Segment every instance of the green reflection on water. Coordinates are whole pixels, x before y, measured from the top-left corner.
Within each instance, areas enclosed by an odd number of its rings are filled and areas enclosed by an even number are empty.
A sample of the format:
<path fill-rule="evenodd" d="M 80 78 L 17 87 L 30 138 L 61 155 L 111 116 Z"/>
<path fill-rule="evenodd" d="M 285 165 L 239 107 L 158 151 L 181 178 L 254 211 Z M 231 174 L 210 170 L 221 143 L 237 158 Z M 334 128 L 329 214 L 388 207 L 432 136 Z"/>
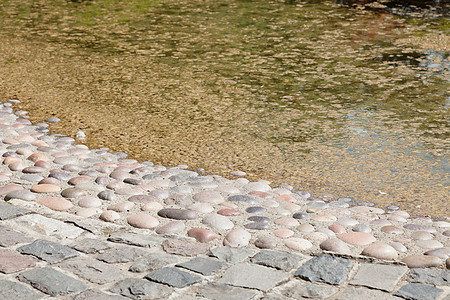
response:
<path fill-rule="evenodd" d="M 399 40 L 414 35 L 449 32 L 446 20 L 414 21 L 370 11 L 344 8 L 330 2 L 311 3 L 298 1 L 105 1 L 0 1 L 2 32 L 55 45 L 53 50 L 70 59 L 77 57 L 90 68 L 77 74 L 67 74 L 68 78 L 76 79 L 79 87 L 94 97 L 88 98 L 90 105 L 124 111 L 124 117 L 136 121 L 138 137 L 128 136 L 136 144 L 150 142 L 177 148 L 181 154 L 173 162 L 183 163 L 183 157 L 190 145 L 205 139 L 205 148 L 196 148 L 197 153 L 190 153 L 189 162 L 198 167 L 207 159 L 221 171 L 240 167 L 276 182 L 286 182 L 302 187 L 310 179 L 322 186 L 340 186 L 336 193 L 354 193 L 366 199 L 379 190 L 391 191 L 392 199 L 406 198 L 412 201 L 409 190 L 420 189 L 424 199 L 431 195 L 439 201 L 445 203 L 448 163 L 445 158 L 448 145 L 448 52 L 443 51 L 436 57 L 413 45 L 398 44 Z M 160 161 L 169 161 L 166 153 L 155 151 L 149 152 L 129 148 L 139 158 Z M 128 115 L 142 110 L 147 127 Z M 85 130 L 95 132 L 101 130 L 90 125 Z M 442 66 L 435 70 L 427 67 L 433 63 Z M 68 83 L 61 88 L 67 90 L 75 87 Z M 119 138 L 115 136 L 114 142 L 123 147 Z M 197 137 L 189 131 L 196 131 L 202 138 Z M 254 144 L 263 149 L 255 149 L 248 144 Z M 13 63 L 21 58 L 9 57 Z M 180 136 L 186 139 L 186 143 L 179 142 Z M 65 52 L 66 46 L 76 51 Z M 230 147 L 234 142 L 240 146 Z"/>

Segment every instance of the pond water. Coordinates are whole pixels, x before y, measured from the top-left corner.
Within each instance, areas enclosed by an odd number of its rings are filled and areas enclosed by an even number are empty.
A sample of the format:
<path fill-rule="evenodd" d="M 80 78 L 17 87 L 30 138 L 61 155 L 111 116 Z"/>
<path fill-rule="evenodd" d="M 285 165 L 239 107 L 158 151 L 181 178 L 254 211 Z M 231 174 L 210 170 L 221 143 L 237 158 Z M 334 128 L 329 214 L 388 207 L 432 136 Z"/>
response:
<path fill-rule="evenodd" d="M 138 0 L 48 1 L 2 0 L 0 5 L 0 96 L 2 100 L 17 98 L 21 101 L 20 108 L 29 111 L 32 121 L 38 122 L 54 114 L 63 120 L 51 129 L 74 137 L 80 129 L 87 135 L 85 143 L 91 147 L 108 147 L 115 151 L 122 151 L 137 159 L 172 165 L 183 164 L 226 176 L 233 170 L 246 171 L 249 179 L 266 179 L 275 184 L 288 184 L 322 198 L 352 197 L 358 202 L 372 202 L 382 206 L 397 205 L 416 215 L 448 216 L 449 174 L 448 150 L 450 97 L 449 90 L 449 24 L 445 14 L 429 19 L 389 14 L 382 5 L 346 6 L 327 1 L 185 0 L 150 1 Z"/>

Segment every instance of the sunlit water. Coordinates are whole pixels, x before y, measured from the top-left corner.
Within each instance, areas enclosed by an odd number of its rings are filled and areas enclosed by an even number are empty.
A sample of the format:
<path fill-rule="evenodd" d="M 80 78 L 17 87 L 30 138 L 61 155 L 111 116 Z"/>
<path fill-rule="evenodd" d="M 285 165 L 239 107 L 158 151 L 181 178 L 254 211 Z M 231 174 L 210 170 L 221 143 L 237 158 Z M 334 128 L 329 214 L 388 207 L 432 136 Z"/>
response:
<path fill-rule="evenodd" d="M 74 136 L 81 129 L 87 136 L 86 143 L 93 147 L 107 146 L 116 151 L 123 151 L 140 160 L 150 160 L 156 163 L 187 164 L 193 169 L 204 168 L 208 172 L 226 175 L 233 170 L 245 170 L 252 179 L 267 179 L 276 184 L 287 183 L 323 198 L 352 197 L 359 202 L 374 202 L 380 205 L 395 204 L 416 214 L 447 215 L 448 196 L 449 70 L 448 49 L 412 43 L 411 38 L 431 33 L 428 38 L 448 34 L 447 19 L 425 21 L 409 19 L 381 12 L 341 6 L 332 2 L 272 1 L 82 1 L 0 1 L 0 92 L 5 100 L 16 96 L 35 122 L 55 114 L 64 121 L 51 129 Z"/>

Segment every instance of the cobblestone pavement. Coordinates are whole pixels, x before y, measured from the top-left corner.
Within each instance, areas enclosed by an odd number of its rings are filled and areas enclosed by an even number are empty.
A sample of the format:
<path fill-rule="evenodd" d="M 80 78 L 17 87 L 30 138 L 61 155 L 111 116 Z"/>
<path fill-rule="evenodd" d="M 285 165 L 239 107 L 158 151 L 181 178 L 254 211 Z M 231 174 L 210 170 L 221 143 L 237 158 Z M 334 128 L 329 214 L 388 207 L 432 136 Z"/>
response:
<path fill-rule="evenodd" d="M 375 208 L 369 203 L 354 206 L 348 198 L 324 201 L 287 186 L 271 188 L 266 181 L 248 182 L 241 171 L 234 173 L 237 179 L 231 180 L 212 175 L 202 175 L 180 166 L 169 168 L 129 160 L 124 153 L 112 154 L 103 149 L 90 150 L 68 137 L 48 134 L 44 123 L 33 125 L 27 121 L 25 112 L 13 112 L 10 103 L 0 104 L 0 132 L 2 163 L 0 169 L 0 299 L 227 299 L 450 299 L 449 221 L 446 217 L 439 220 L 424 218 L 411 219 L 407 213 L 394 206 L 385 209 Z M 55 122 L 57 118 L 49 118 L 46 122 Z"/>

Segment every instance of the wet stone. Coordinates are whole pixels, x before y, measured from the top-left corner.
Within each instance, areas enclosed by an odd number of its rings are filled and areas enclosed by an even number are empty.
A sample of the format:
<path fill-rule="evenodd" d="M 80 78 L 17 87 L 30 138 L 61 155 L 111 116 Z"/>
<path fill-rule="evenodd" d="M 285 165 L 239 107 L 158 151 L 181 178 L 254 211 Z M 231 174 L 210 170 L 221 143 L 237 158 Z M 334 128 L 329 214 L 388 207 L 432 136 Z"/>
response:
<path fill-rule="evenodd" d="M 304 259 L 297 255 L 283 252 L 267 250 L 262 250 L 253 257 L 252 256 L 251 262 L 257 264 L 262 265 L 267 267 L 271 267 L 279 270 L 288 271 L 298 267 L 299 263 Z"/>
<path fill-rule="evenodd" d="M 7 249 L 0 249 L 0 272 L 7 274 L 14 273 L 25 269 L 31 267 L 35 267 L 35 261 L 28 256 L 21 255 L 18 252 Z"/>
<path fill-rule="evenodd" d="M 122 279 L 126 274 L 122 271 L 108 264 L 95 260 L 83 258 L 77 258 L 68 260 L 58 265 L 58 267 L 71 272 L 82 278 L 87 280 L 93 283 L 100 284 L 104 284 L 112 282 L 118 280 Z"/>
<path fill-rule="evenodd" d="M 15 218 L 29 213 L 31 211 L 4 202 L 0 202 L 0 220 L 5 220 Z"/>
<path fill-rule="evenodd" d="M 158 211 L 158 215 L 162 217 L 167 218 L 179 220 L 189 220 L 196 219 L 198 216 L 197 212 L 191 210 L 183 209 L 169 208 L 165 208 Z"/>
<path fill-rule="evenodd" d="M 288 273 L 257 265 L 243 263 L 239 263 L 232 266 L 226 270 L 221 279 L 218 280 L 217 283 L 227 284 L 240 287 L 256 289 L 266 292 L 270 290 L 279 284 L 288 280 L 290 276 Z"/>
<path fill-rule="evenodd" d="M 21 233 L 16 231 L 11 228 L 4 226 L 0 226 L 0 246 L 3 247 L 8 247 L 13 246 L 17 244 L 31 242 L 33 239 Z"/>
<path fill-rule="evenodd" d="M 71 248 L 54 242 L 41 239 L 37 239 L 33 243 L 26 245 L 22 246 L 16 250 L 23 254 L 32 255 L 40 259 L 52 264 L 57 263 L 69 258 L 75 257 L 79 255 L 79 253 Z"/>
<path fill-rule="evenodd" d="M 402 260 L 402 262 L 406 263 L 409 268 L 420 268 L 437 267 L 441 265 L 441 259 L 437 257 L 433 256 L 421 255 L 411 255 L 404 257 Z"/>
<path fill-rule="evenodd" d="M 182 288 L 193 284 L 202 280 L 200 276 L 190 274 L 190 273 L 171 267 L 167 267 L 154 271 L 147 275 L 145 278 L 155 282 L 165 284 L 173 287 Z"/>
<path fill-rule="evenodd" d="M 227 267 L 227 264 L 223 262 L 213 259 L 198 257 L 196 257 L 189 261 L 182 263 L 176 265 L 176 267 L 179 267 L 187 269 L 194 272 L 199 273 L 206 276 L 209 276 L 214 274 L 226 267 Z"/>
<path fill-rule="evenodd" d="M 107 249 L 111 248 L 111 245 L 106 242 L 102 240 L 96 239 L 87 238 L 80 241 L 76 241 L 75 243 L 71 245 L 71 247 L 81 252 L 88 254 L 100 253 Z"/>
<path fill-rule="evenodd" d="M 98 260 L 103 261 L 107 263 L 124 263 L 128 262 L 133 261 L 149 253 L 147 251 L 139 248 L 129 247 L 121 247 L 119 248 L 113 248 L 105 250 L 104 252 L 97 257 Z"/>
<path fill-rule="evenodd" d="M 349 272 L 353 264 L 350 260 L 338 257 L 328 256 L 322 255 L 311 259 L 306 262 L 296 271 L 294 275 L 306 280 L 314 282 L 322 282 L 334 285 L 338 285 L 344 282 L 347 278 Z"/>
<path fill-rule="evenodd" d="M 246 195 L 232 195 L 234 196 L 229 196 L 227 200 L 231 202 L 244 202 L 250 204 L 254 204 L 257 202 L 256 199 L 250 196 Z"/>
<path fill-rule="evenodd" d="M 405 273 L 408 271 L 408 268 L 403 266 L 388 265 L 376 264 L 369 264 L 365 263 L 360 265 L 358 270 L 356 274 L 350 282 L 350 284 L 355 285 L 359 285 L 381 290 L 389 292 L 392 292 Z"/>
<path fill-rule="evenodd" d="M 254 299 L 257 293 L 256 291 L 244 288 L 236 287 L 225 284 L 209 283 L 209 284 L 202 286 L 197 293 L 198 295 L 207 299 L 216 300 L 247 300 Z"/>
<path fill-rule="evenodd" d="M 222 246 L 224 247 L 217 247 L 210 250 L 212 256 L 213 256 L 221 260 L 231 263 L 237 263 L 242 262 L 248 258 L 250 256 L 254 254 L 254 251 L 251 250 L 243 247 L 239 248 L 232 247 L 226 246 Z"/>
<path fill-rule="evenodd" d="M 397 291 L 392 295 L 411 300 L 434 300 L 438 298 L 443 292 L 443 290 L 429 285 L 414 283 L 410 283 L 403 286 Z"/>
<path fill-rule="evenodd" d="M 42 296 L 38 294 L 27 286 L 19 283 L 5 280 L 0 280 L 0 299 L 29 300 L 36 300 L 42 298 Z"/>
<path fill-rule="evenodd" d="M 123 232 L 117 232 L 109 235 L 107 240 L 113 242 L 117 243 L 121 243 L 135 246 L 151 248 L 161 244 L 161 242 L 164 240 L 160 238 L 143 234 Z"/>
<path fill-rule="evenodd" d="M 130 266 L 129 271 L 134 272 L 140 273 L 145 272 L 151 272 L 174 263 L 178 263 L 180 259 L 178 256 L 164 253 L 153 253 L 150 255 L 146 256 L 139 259 Z"/>
<path fill-rule="evenodd" d="M 47 267 L 44 268 L 36 268 L 23 272 L 19 276 L 19 280 L 28 283 L 37 289 L 51 296 L 56 296 L 68 294 L 85 290 L 88 288 L 84 283 L 66 275 L 54 269 Z"/>
<path fill-rule="evenodd" d="M 205 254 L 209 250 L 210 246 L 206 244 L 195 242 L 191 242 L 171 239 L 167 239 L 162 244 L 163 250 L 168 253 L 180 255 L 185 256 L 195 256 L 201 254 Z"/>
<path fill-rule="evenodd" d="M 450 282 L 450 270 L 434 269 L 415 268 L 410 270 L 407 279 L 410 282 L 417 283 L 421 283 L 428 284 L 436 286 L 449 286 Z"/>
<path fill-rule="evenodd" d="M 110 290 L 111 292 L 119 294 L 132 299 L 165 299 L 172 293 L 172 289 L 166 286 L 159 284 L 146 280 L 135 278 L 130 278 L 117 282 Z"/>

